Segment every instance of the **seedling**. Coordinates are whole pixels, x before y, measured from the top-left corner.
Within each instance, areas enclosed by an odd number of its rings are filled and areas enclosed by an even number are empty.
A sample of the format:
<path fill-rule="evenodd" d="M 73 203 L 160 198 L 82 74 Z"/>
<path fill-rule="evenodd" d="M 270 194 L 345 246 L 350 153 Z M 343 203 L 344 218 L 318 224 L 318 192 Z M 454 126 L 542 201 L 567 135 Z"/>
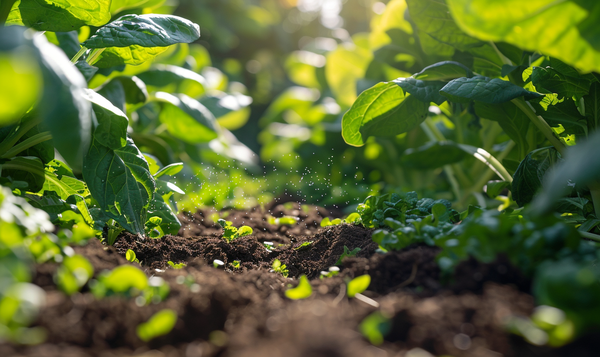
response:
<path fill-rule="evenodd" d="M 136 254 L 133 250 L 129 249 L 128 249 L 126 253 L 126 259 L 130 262 L 141 264 L 139 260 L 137 259 Z"/>
<path fill-rule="evenodd" d="M 106 241 L 107 244 L 112 246 L 115 242 L 120 233 L 125 230 L 117 223 L 117 221 L 113 219 L 109 219 L 107 222 L 108 231 Z"/>
<path fill-rule="evenodd" d="M 263 246 L 264 246 L 266 250 L 270 252 L 273 251 L 274 247 L 274 243 L 272 242 L 263 242 Z"/>
<path fill-rule="evenodd" d="M 150 218 L 149 218 L 145 225 L 145 229 L 146 233 L 150 238 L 154 239 L 158 239 L 163 237 L 164 236 L 164 232 L 161 227 L 162 222 L 162 218 L 158 217 L 152 217 Z"/>
<path fill-rule="evenodd" d="M 295 248 L 294 249 L 298 251 L 305 250 L 309 249 L 311 246 L 313 242 L 314 241 L 308 241 L 310 242 L 305 242 L 303 243 L 299 246 Z"/>
<path fill-rule="evenodd" d="M 347 290 L 347 296 L 351 298 L 355 297 L 358 294 L 360 294 L 366 290 L 370 284 L 372 278 L 368 275 L 363 275 L 353 279 L 348 283 Z"/>
<path fill-rule="evenodd" d="M 326 217 L 324 218 L 323 218 L 320 224 L 321 227 L 325 227 L 338 225 L 342 223 L 342 220 L 338 218 L 336 219 L 330 220 L 330 218 Z"/>
<path fill-rule="evenodd" d="M 165 335 L 169 333 L 173 328 L 177 320 L 177 314 L 173 310 L 169 309 L 165 309 L 160 311 L 155 314 L 146 322 L 138 325 L 137 330 L 137 334 L 139 338 L 145 342 L 147 342 L 157 337 Z"/>
<path fill-rule="evenodd" d="M 328 271 L 321 271 L 320 274 L 320 279 L 329 278 L 327 277 L 332 277 L 339 274 L 340 269 L 336 266 L 333 266 L 329 268 Z"/>
<path fill-rule="evenodd" d="M 275 259 L 272 264 L 272 271 L 277 273 L 281 273 L 286 279 L 288 276 L 289 272 L 285 264 L 282 264 L 280 260 L 276 259 Z"/>
<path fill-rule="evenodd" d="M 278 218 L 274 218 L 276 217 L 269 216 L 268 219 L 268 223 L 274 225 L 286 225 L 290 226 L 295 225 L 299 221 L 299 217 L 289 216 L 285 216 Z"/>
<path fill-rule="evenodd" d="M 344 246 L 344 251 L 338 260 L 336 261 L 335 265 L 341 265 L 344 259 L 348 257 L 354 257 L 361 249 L 357 247 L 358 248 L 354 248 L 351 252 L 347 246 Z"/>
<path fill-rule="evenodd" d="M 233 268 L 238 269 L 242 268 L 241 267 L 241 261 L 239 260 L 234 260 L 231 264 Z"/>
<path fill-rule="evenodd" d="M 252 228 L 248 226 L 242 226 L 239 228 L 232 226 L 232 221 L 227 221 L 223 219 L 218 219 L 218 223 L 224 230 L 223 234 L 223 238 L 229 243 L 236 239 L 244 236 L 251 235 L 253 232 Z"/>
<path fill-rule="evenodd" d="M 216 259 L 213 261 L 213 265 L 216 269 L 217 268 L 224 266 L 224 262 L 220 260 Z"/>
<path fill-rule="evenodd" d="M 385 316 L 379 311 L 375 311 L 364 319 L 359 326 L 360 332 L 368 339 L 371 344 L 375 345 L 379 345 L 383 343 L 385 335 L 390 332 L 391 326 L 391 322 L 390 318 Z"/>
<path fill-rule="evenodd" d="M 304 299 L 310 297 L 312 294 L 312 287 L 305 274 L 299 277 L 299 283 L 297 287 L 289 289 L 285 292 L 286 297 L 290 299 L 295 300 Z"/>
<path fill-rule="evenodd" d="M 185 267 L 186 265 L 185 263 L 181 262 L 176 264 L 171 261 L 168 261 L 168 264 L 175 269 L 181 269 Z"/>

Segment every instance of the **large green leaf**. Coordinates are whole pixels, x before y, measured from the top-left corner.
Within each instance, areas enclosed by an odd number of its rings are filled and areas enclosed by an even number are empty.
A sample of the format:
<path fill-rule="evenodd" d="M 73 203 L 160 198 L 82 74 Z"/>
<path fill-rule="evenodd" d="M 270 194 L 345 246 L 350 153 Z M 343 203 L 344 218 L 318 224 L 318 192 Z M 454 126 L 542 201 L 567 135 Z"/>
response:
<path fill-rule="evenodd" d="M 503 41 L 533 52 L 538 51 L 542 53 L 559 59 L 586 72 L 595 71 L 600 71 L 600 52 L 595 44 L 589 43 L 590 28 L 595 28 L 598 21 L 598 12 L 590 12 L 573 1 L 537 0 L 533 1 L 511 0 L 498 1 L 494 0 L 446 0 L 453 18 L 463 31 L 484 41 Z M 594 25 L 590 27 L 578 28 L 586 23 Z"/>
<path fill-rule="evenodd" d="M 587 134 L 588 130 L 586 118 L 580 114 L 573 100 L 569 99 L 566 99 L 562 102 L 560 102 L 553 105 L 548 105 L 546 110 L 539 104 L 532 103 L 533 107 L 535 108 L 537 113 L 543 117 L 550 126 L 557 127 L 561 124 L 568 134 Z M 593 103 L 589 103 L 591 104 L 590 110 L 594 110 Z M 586 108 L 588 103 L 586 102 Z"/>
<path fill-rule="evenodd" d="M 445 81 L 457 78 L 464 77 L 472 77 L 473 75 L 472 71 L 467 67 L 460 63 L 452 61 L 442 61 L 426 67 L 421 71 L 411 76 L 418 80 L 437 81 Z"/>
<path fill-rule="evenodd" d="M 455 24 L 448 10 L 448 7 L 444 0 L 407 0 L 408 7 L 411 18 L 415 23 L 419 31 L 419 35 L 423 49 L 426 54 L 438 56 L 452 56 L 457 48 L 458 50 L 465 51 L 473 47 L 481 45 L 481 41 L 466 34 Z"/>
<path fill-rule="evenodd" d="M 91 103 L 83 97 L 87 84 L 82 75 L 59 48 L 51 44 L 42 36 L 35 36 L 34 42 L 40 56 L 44 81 L 44 91 L 43 96 L 38 105 L 43 121 L 52 133 L 54 146 L 73 169 L 80 171 L 83 165 L 83 158 L 89 147 L 91 140 L 92 126 L 91 111 Z"/>
<path fill-rule="evenodd" d="M 34 145 L 25 150 L 22 151 L 17 155 L 22 156 L 32 156 L 40 158 L 43 164 L 46 164 L 53 160 L 55 155 L 54 146 L 52 140 L 45 140 Z M 32 140 L 36 141 L 36 138 L 41 138 L 39 137 L 44 135 L 47 131 L 43 129 L 43 125 L 38 125 L 24 134 L 17 143 L 16 148 L 21 143 L 27 142 L 28 143 L 32 143 Z"/>
<path fill-rule="evenodd" d="M 327 54 L 327 60 L 325 68 L 325 74 L 327 82 L 339 103 L 345 107 L 350 107 L 357 96 L 357 81 L 364 78 L 367 68 L 373 57 L 371 53 L 362 47 L 356 46 L 349 48 L 339 46 L 336 50 L 332 51 Z"/>
<path fill-rule="evenodd" d="M 507 102 L 500 104 L 488 104 L 479 102 L 475 102 L 475 106 L 476 114 L 485 119 L 496 121 L 504 131 L 516 144 L 519 155 L 519 159 L 524 157 L 528 153 L 531 148 L 528 147 L 527 134 L 529 128 L 530 120 L 516 105 L 511 102 Z"/>
<path fill-rule="evenodd" d="M 170 206 L 164 201 L 163 197 L 157 194 L 151 202 L 148 208 L 148 217 L 160 217 L 162 221 L 161 222 L 160 226 L 164 233 L 167 234 L 176 235 L 181 227 L 181 224 L 176 215 L 172 210 Z"/>
<path fill-rule="evenodd" d="M 85 90 L 85 97 L 92 103 L 94 112 L 98 121 L 98 125 L 94 131 L 94 140 L 111 149 L 119 149 L 127 144 L 127 137 L 128 119 L 126 115 L 118 108 L 101 95 L 90 89 Z"/>
<path fill-rule="evenodd" d="M 554 148 L 549 147 L 535 150 L 528 154 L 520 164 L 513 177 L 513 179 L 511 191 L 514 199 L 520 207 L 531 202 L 536 193 L 541 189 L 543 180 L 547 170 L 558 160 L 558 153 Z"/>
<path fill-rule="evenodd" d="M 111 47 L 104 50 L 99 57 L 98 61 L 93 64 L 99 68 L 107 68 L 124 65 L 126 64 L 134 66 L 138 66 L 153 59 L 160 54 L 166 51 L 169 47 L 146 47 L 138 45 L 133 45 L 126 47 Z"/>
<path fill-rule="evenodd" d="M 130 77 L 124 76 L 120 76 L 111 79 L 100 87 L 96 89 L 98 93 L 108 99 L 111 103 L 122 111 L 126 113 L 126 104 L 136 104 L 145 103 L 148 98 L 148 94 L 146 86 L 142 80 L 135 76 Z"/>
<path fill-rule="evenodd" d="M 109 217 L 116 220 L 121 226 L 133 233 L 144 234 L 144 226 L 146 219 L 146 212 L 155 190 L 155 181 L 150 173 L 148 163 L 130 138 L 125 147 L 113 151 L 94 140 L 86 157 L 83 173 L 85 180 L 92 195 L 98 202 L 104 213 Z"/>
<path fill-rule="evenodd" d="M 155 14 L 139 15 L 132 14 L 123 16 L 101 28 L 91 37 L 83 43 L 83 47 L 92 48 L 127 47 L 135 45 L 146 47 L 163 47 L 183 42 L 188 43 L 195 41 L 200 37 L 200 30 L 198 25 L 186 19 L 177 16 L 169 15 L 159 15 Z"/>
<path fill-rule="evenodd" d="M 561 71 L 557 68 L 549 67 L 544 68 L 538 67 L 534 67 L 530 79 L 538 90 L 544 89 L 552 93 L 557 93 L 560 98 L 566 97 L 569 98 L 576 97 L 578 98 L 588 94 L 593 77 L 580 75 L 576 70 L 565 65 L 561 67 L 568 69 L 565 71 Z"/>
<path fill-rule="evenodd" d="M 54 191 L 61 199 L 65 200 L 72 195 L 78 195 L 85 196 L 89 195 L 89 191 L 86 186 L 85 183 L 73 177 L 65 175 L 59 176 L 53 171 L 52 167 L 47 167 L 45 171 L 45 181 L 43 187 L 43 191 Z"/>
<path fill-rule="evenodd" d="M 363 92 L 342 119 L 342 136 L 347 143 L 354 146 L 363 146 L 369 136 L 394 136 L 408 131 L 419 125 L 426 117 L 429 104 L 421 101 L 409 94 L 405 94 L 403 90 L 394 83 L 380 83 Z"/>
<path fill-rule="evenodd" d="M 194 98 L 201 96 L 205 91 L 206 81 L 204 77 L 193 71 L 180 67 L 172 65 L 157 65 L 147 71 L 139 74 L 138 76 L 147 86 L 154 87 L 163 91 L 171 92 L 182 93 Z"/>
<path fill-rule="evenodd" d="M 529 91 L 507 81 L 497 78 L 490 78 L 482 76 L 475 76 L 471 78 L 464 77 L 455 79 L 449 82 L 439 92 L 452 101 L 465 103 L 473 100 L 491 104 L 496 104 L 503 103 L 522 96 L 527 100 L 542 97 L 544 95 Z"/>
<path fill-rule="evenodd" d="M 596 82 L 590 86 L 589 94 L 584 97 L 585 108 L 585 112 L 586 116 L 588 129 L 591 131 L 595 131 L 600 124 L 600 83 Z"/>
<path fill-rule="evenodd" d="M 0 165 L 1 177 L 10 177 L 14 181 L 25 181 L 28 185 L 27 190 L 31 192 L 37 192 L 41 190 L 44 184 L 45 177 L 44 174 L 44 166 L 40 159 L 35 157 L 16 157 Z"/>
<path fill-rule="evenodd" d="M 205 107 L 197 101 L 183 94 L 176 96 L 163 92 L 157 92 L 155 95 L 157 100 L 163 102 L 163 108 L 158 118 L 167 126 L 167 130 L 174 136 L 191 144 L 208 142 L 218 137 L 218 126 L 212 113 Z"/>
<path fill-rule="evenodd" d="M 402 156 L 401 161 L 402 165 L 407 167 L 419 169 L 435 169 L 450 164 L 457 163 L 470 156 L 469 154 L 452 142 L 432 142 L 418 148 L 412 149 L 407 149 Z"/>
<path fill-rule="evenodd" d="M 110 11 L 109 13 L 110 0 L 17 0 L 13 6 L 7 20 L 8 24 L 24 25 L 35 29 L 41 31 L 66 32 L 78 29 L 82 26 L 87 25 L 99 27 L 110 21 Z"/>
<path fill-rule="evenodd" d="M 410 77 L 406 78 L 399 78 L 393 81 L 404 90 L 421 101 L 428 103 L 433 102 L 439 105 L 446 101 L 446 98 L 438 92 L 445 86 L 446 82 L 440 81 L 428 81 L 420 80 Z"/>

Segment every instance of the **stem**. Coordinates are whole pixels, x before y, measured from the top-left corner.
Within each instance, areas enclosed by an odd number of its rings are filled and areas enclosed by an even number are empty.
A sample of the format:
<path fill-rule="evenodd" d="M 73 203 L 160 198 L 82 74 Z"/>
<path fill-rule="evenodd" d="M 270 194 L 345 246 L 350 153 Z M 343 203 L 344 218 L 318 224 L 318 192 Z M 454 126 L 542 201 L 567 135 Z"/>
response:
<path fill-rule="evenodd" d="M 0 143 L 0 155 L 5 156 L 1 153 L 5 153 L 11 149 L 19 140 L 22 136 L 34 127 L 40 123 L 41 123 L 41 119 L 29 119 L 32 117 L 28 117 L 23 119 L 20 125 L 17 130 L 13 135 L 8 137 Z"/>
<path fill-rule="evenodd" d="M 98 58 L 106 48 L 101 48 L 99 49 L 94 49 L 89 56 L 87 60 L 88 64 L 93 65 L 98 59 Z"/>
<path fill-rule="evenodd" d="M 511 102 L 517 106 L 536 126 L 550 142 L 557 150 L 561 155 L 564 155 L 565 145 L 557 138 L 552 129 L 548 124 L 541 116 L 537 115 L 532 107 L 522 99 L 512 99 Z"/>
<path fill-rule="evenodd" d="M 489 43 L 504 64 L 509 65 L 513 65 L 512 61 L 502 54 L 497 47 L 493 41 L 489 41 Z"/>
<path fill-rule="evenodd" d="M 599 219 L 600 215 L 600 182 L 596 181 L 595 181 L 588 184 L 592 198 L 592 200 L 594 207 L 596 218 Z"/>
<path fill-rule="evenodd" d="M 461 149 L 470 154 L 487 165 L 491 169 L 501 178 L 505 181 L 512 183 L 512 177 L 500 162 L 493 156 L 488 152 L 481 148 L 477 148 L 469 145 L 457 144 Z"/>
<path fill-rule="evenodd" d="M 3 154 L 0 157 L 5 159 L 13 157 L 17 155 L 23 151 L 28 149 L 38 144 L 52 139 L 52 134 L 49 131 L 40 133 L 28 138 L 22 142 L 14 146 Z"/>
<path fill-rule="evenodd" d="M 600 243 L 600 235 L 594 234 L 595 233 L 585 232 L 579 231 L 578 233 L 584 238 Z"/>
<path fill-rule="evenodd" d="M 0 27 L 3 27 L 16 0 L 3 0 L 0 4 Z"/>
<path fill-rule="evenodd" d="M 74 65 L 88 49 L 84 46 L 81 47 L 81 48 L 75 55 L 71 60 L 71 61 Z"/>

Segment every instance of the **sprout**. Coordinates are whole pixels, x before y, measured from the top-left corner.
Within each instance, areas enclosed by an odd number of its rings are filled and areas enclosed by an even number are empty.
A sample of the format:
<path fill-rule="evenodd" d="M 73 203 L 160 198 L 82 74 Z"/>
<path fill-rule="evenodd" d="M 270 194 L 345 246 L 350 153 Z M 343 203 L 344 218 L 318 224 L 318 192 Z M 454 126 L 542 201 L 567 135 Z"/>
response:
<path fill-rule="evenodd" d="M 224 265 L 224 262 L 220 260 L 216 259 L 213 262 L 213 266 L 216 268 L 218 268 Z"/>

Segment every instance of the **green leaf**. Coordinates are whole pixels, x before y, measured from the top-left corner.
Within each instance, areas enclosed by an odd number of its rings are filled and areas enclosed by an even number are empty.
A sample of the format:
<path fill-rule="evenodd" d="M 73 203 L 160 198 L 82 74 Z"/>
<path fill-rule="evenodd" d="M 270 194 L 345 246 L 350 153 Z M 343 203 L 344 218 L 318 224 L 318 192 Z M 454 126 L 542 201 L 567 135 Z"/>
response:
<path fill-rule="evenodd" d="M 368 275 L 363 275 L 353 279 L 348 283 L 347 290 L 347 296 L 351 298 L 355 297 L 356 294 L 359 294 L 363 292 L 367 289 L 371 282 L 371 277 Z"/>
<path fill-rule="evenodd" d="M 92 132 L 91 103 L 84 98 L 84 91 L 87 87 L 87 83 L 81 74 L 59 48 L 51 44 L 42 36 L 34 36 L 34 43 L 40 54 L 44 83 L 44 94 L 38 105 L 41 109 L 40 114 L 45 124 L 51 130 L 54 145 L 61 155 L 72 168 L 79 171 L 83 165 L 83 158 L 90 145 Z"/>
<path fill-rule="evenodd" d="M 104 284 L 107 289 L 119 294 L 123 294 L 129 292 L 133 287 L 138 291 L 142 291 L 149 286 L 147 275 L 139 269 L 131 265 L 123 265 L 114 269 L 104 276 L 99 279 Z"/>
<path fill-rule="evenodd" d="M 147 85 L 167 92 L 182 93 L 194 98 L 198 97 L 205 93 L 205 87 L 207 84 L 205 78 L 193 71 L 180 67 L 172 65 L 156 65 L 149 70 L 139 74 L 138 77 Z"/>
<path fill-rule="evenodd" d="M 426 67 L 421 71 L 411 76 L 418 80 L 437 81 L 445 81 L 457 78 L 464 77 L 473 77 L 473 72 L 469 68 L 460 63 L 452 61 L 442 61 Z"/>
<path fill-rule="evenodd" d="M 253 233 L 253 229 L 251 227 L 247 226 L 242 226 L 237 230 L 238 237 L 242 237 L 245 236 L 250 235 Z"/>
<path fill-rule="evenodd" d="M 579 26 L 586 23 L 592 23 L 596 26 L 598 19 L 597 15 L 588 11 L 572 1 L 546 1 L 525 2 L 518 0 L 506 0 L 502 1 L 488 0 L 447 0 L 450 11 L 455 21 L 465 32 L 484 41 L 503 41 L 532 52 L 538 51 L 546 55 L 557 58 L 585 72 L 600 71 L 600 52 L 586 40 L 591 31 L 581 32 Z"/>
<path fill-rule="evenodd" d="M 63 32 L 45 32 L 45 35 L 50 42 L 60 47 L 65 53 L 67 57 L 72 58 L 79 52 L 81 48 L 80 43 L 78 37 L 78 32 L 74 30 L 73 31 Z"/>
<path fill-rule="evenodd" d="M 488 104 L 479 102 L 475 102 L 475 108 L 476 114 L 481 117 L 489 120 L 496 121 L 504 131 L 515 143 L 519 152 L 519 158 L 524 157 L 529 150 L 534 148 L 529 148 L 527 140 L 527 133 L 529 129 L 530 120 L 516 105 L 511 102 L 507 102 L 500 104 Z"/>
<path fill-rule="evenodd" d="M 510 189 L 512 184 L 506 181 L 489 181 L 486 185 L 486 189 L 485 191 L 487 195 L 491 198 L 495 198 L 499 196 L 502 191 L 507 188 Z"/>
<path fill-rule="evenodd" d="M 427 103 L 433 102 L 439 105 L 446 101 L 446 98 L 438 92 L 445 86 L 446 82 L 438 81 L 428 81 L 420 80 L 410 77 L 408 78 L 399 78 L 393 81 L 405 91 L 421 101 Z"/>
<path fill-rule="evenodd" d="M 452 101 L 462 103 L 466 103 L 472 100 L 478 101 L 490 104 L 500 104 L 522 96 L 527 100 L 543 97 L 543 95 L 533 92 L 531 92 L 509 82 L 498 78 L 490 78 L 478 75 L 471 78 L 458 78 L 451 81 L 440 90 L 440 93 Z"/>
<path fill-rule="evenodd" d="M 45 178 L 42 191 L 55 192 L 61 199 L 66 200 L 69 196 L 74 195 L 88 196 L 89 192 L 84 182 L 81 181 L 73 177 L 63 175 L 59 177 L 54 171 L 50 165 L 44 170 Z"/>
<path fill-rule="evenodd" d="M 139 260 L 138 260 L 134 251 L 130 249 L 128 249 L 126 253 L 126 260 L 130 262 L 138 262 L 139 264 Z"/>
<path fill-rule="evenodd" d="M 470 36 L 463 32 L 454 22 L 444 1 L 428 0 L 407 0 L 408 9 L 412 20 L 416 24 L 422 48 L 425 53 L 429 55 L 440 56 L 452 56 L 457 48 L 461 51 L 465 51 L 473 47 L 482 45 L 481 41 Z"/>
<path fill-rule="evenodd" d="M 157 337 L 165 335 L 171 332 L 177 321 L 177 315 L 174 310 L 168 309 L 164 309 L 154 314 L 147 322 L 138 325 L 137 330 L 137 334 L 139 338 L 145 342 L 147 342 Z"/>
<path fill-rule="evenodd" d="M 134 77 L 119 76 L 112 79 L 95 90 L 123 112 L 126 112 L 126 104 L 134 104 L 145 103 L 148 98 L 148 94 L 145 83 L 137 77 L 133 76 Z"/>
<path fill-rule="evenodd" d="M 155 179 L 160 177 L 163 175 L 173 176 L 180 172 L 183 168 L 184 164 L 182 163 L 174 163 L 164 167 L 157 172 L 153 175 Z"/>
<path fill-rule="evenodd" d="M 537 90 L 544 89 L 551 93 L 557 93 L 560 99 L 565 97 L 569 98 L 576 97 L 578 98 L 589 93 L 589 89 L 593 78 L 581 76 L 576 70 L 572 68 L 566 73 L 562 73 L 556 69 L 551 67 L 542 68 L 540 67 L 534 67 L 530 78 Z M 564 63 L 562 67 L 568 67 Z"/>
<path fill-rule="evenodd" d="M 53 160 L 55 155 L 54 150 L 54 146 L 52 140 L 46 140 L 41 142 L 22 151 L 17 156 L 32 156 L 37 157 L 41 159 L 42 163 L 47 164 Z M 33 128 L 24 134 L 14 147 L 16 147 L 21 143 L 25 142 L 29 140 L 34 140 L 46 131 L 43 125 L 38 125 Z"/>
<path fill-rule="evenodd" d="M 210 111 L 197 101 L 183 94 L 176 96 L 163 92 L 157 92 L 155 95 L 157 100 L 163 103 L 163 109 L 160 113 L 159 118 L 166 126 L 168 131 L 174 136 L 191 144 L 208 142 L 218 137 L 218 128 L 214 117 Z"/>
<path fill-rule="evenodd" d="M 339 103 L 344 107 L 349 107 L 356 100 L 357 94 L 357 81 L 364 78 L 366 73 L 367 68 L 373 57 L 370 51 L 358 46 L 351 48 L 346 48 L 342 46 L 338 46 L 338 48 L 328 53 L 326 61 L 325 72 L 326 80 Z"/>
<path fill-rule="evenodd" d="M 354 146 L 363 146 L 369 136 L 394 136 L 408 131 L 419 125 L 426 117 L 429 103 L 425 103 L 410 95 L 405 94 L 401 88 L 393 83 L 380 83 L 363 92 L 342 119 L 342 135 L 347 144 Z"/>
<path fill-rule="evenodd" d="M 589 94 L 583 97 L 586 106 L 585 110 L 587 125 L 589 131 L 595 131 L 599 127 L 600 123 L 600 83 L 596 82 L 590 86 Z"/>
<path fill-rule="evenodd" d="M 139 66 L 153 59 L 157 56 L 166 51 L 169 47 L 146 47 L 138 45 L 133 45 L 126 47 L 111 47 L 106 49 L 99 55 L 98 60 L 93 63 L 97 68 L 108 68 L 125 65 Z"/>
<path fill-rule="evenodd" d="M 305 274 L 299 277 L 299 283 L 297 287 L 291 289 L 285 290 L 285 294 L 287 298 L 294 300 L 304 299 L 310 297 L 312 294 L 312 287 Z"/>
<path fill-rule="evenodd" d="M 98 202 L 104 213 L 132 233 L 143 234 L 146 215 L 146 211 L 155 191 L 155 182 L 149 171 L 149 167 L 147 162 L 132 140 L 128 138 L 127 145 L 122 148 L 112 150 L 95 141 L 87 154 L 83 171 L 84 178 L 92 195 Z"/>
<path fill-rule="evenodd" d="M 170 206 L 164 201 L 163 197 L 158 194 L 155 194 L 153 199 L 150 203 L 148 209 L 148 215 L 152 217 L 157 217 L 161 218 L 160 227 L 164 234 L 176 235 L 181 227 L 181 224 L 176 215 L 172 210 Z"/>
<path fill-rule="evenodd" d="M 127 9 L 140 8 L 145 5 L 151 0 L 112 0 L 112 1 L 110 5 L 110 12 L 113 14 L 117 14 L 122 11 Z"/>
<path fill-rule="evenodd" d="M 38 192 L 43 188 L 45 177 L 44 165 L 39 158 L 33 157 L 15 157 L 4 163 L 0 164 L 1 173 L 2 177 L 10 177 L 14 181 L 25 181 L 28 185 L 27 190 L 31 192 Z"/>
<path fill-rule="evenodd" d="M 459 162 L 470 156 L 462 149 L 457 146 L 452 142 L 431 142 L 420 147 L 407 149 L 403 154 L 400 161 L 403 166 L 418 169 L 434 169 L 442 166 Z"/>
<path fill-rule="evenodd" d="M 85 92 L 85 97 L 92 103 L 94 112 L 98 121 L 98 125 L 94 131 L 94 140 L 103 145 L 113 150 L 121 148 L 127 144 L 127 129 L 129 121 L 126 115 L 118 108 L 101 95 L 92 90 L 88 89 Z"/>
<path fill-rule="evenodd" d="M 519 166 L 513 177 L 513 181 L 511 191 L 514 199 L 520 207 L 531 202 L 538 191 L 542 187 L 542 183 L 547 170 L 558 160 L 558 152 L 553 148 L 542 148 L 533 151 L 526 156 Z"/>
<path fill-rule="evenodd" d="M 78 29 L 80 27 L 86 25 L 99 27 L 110 21 L 110 11 L 109 13 L 110 0 L 18 0 L 13 6 L 6 22 L 10 24 L 22 25 L 33 28 L 40 31 L 66 32 Z"/>
<path fill-rule="evenodd" d="M 562 125 L 567 133 L 572 134 L 587 134 L 588 130 L 588 123 L 584 117 L 580 114 L 573 100 L 569 99 L 565 99 L 564 101 L 548 106 L 546 110 L 540 105 L 532 102 L 532 105 L 538 114 L 542 116 L 550 126 L 555 127 Z M 586 114 L 588 113 L 592 114 L 595 109 L 594 104 L 590 99 L 589 108 L 586 100 Z"/>
<path fill-rule="evenodd" d="M 196 40 L 200 37 L 200 30 L 198 25 L 186 19 L 177 16 L 169 15 L 148 14 L 140 15 L 131 14 L 125 15 L 100 28 L 97 32 L 81 45 L 91 48 L 127 47 L 135 45 L 145 47 L 163 47 L 179 43 L 190 43 Z"/>

